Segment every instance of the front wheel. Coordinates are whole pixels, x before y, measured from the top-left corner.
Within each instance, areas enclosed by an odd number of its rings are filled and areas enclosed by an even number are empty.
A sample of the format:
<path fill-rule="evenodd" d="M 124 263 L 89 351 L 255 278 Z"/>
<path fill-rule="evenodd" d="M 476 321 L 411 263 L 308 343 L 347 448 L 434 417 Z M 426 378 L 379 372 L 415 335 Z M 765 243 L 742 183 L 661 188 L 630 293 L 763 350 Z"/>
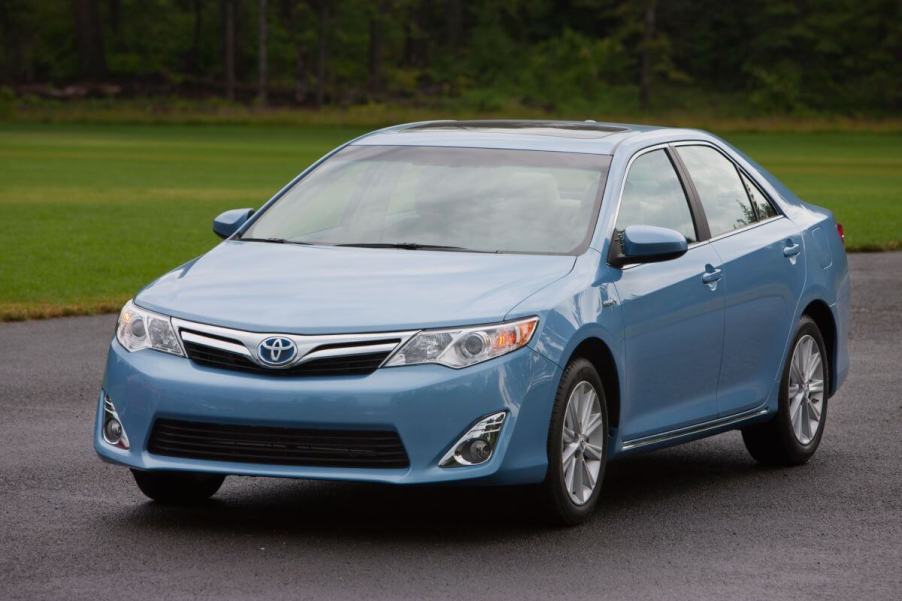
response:
<path fill-rule="evenodd" d="M 148 497 L 160 503 L 177 505 L 198 503 L 207 499 L 217 492 L 225 479 L 223 475 L 181 472 L 159 472 L 132 470 L 135 481 L 142 492 Z"/>
<path fill-rule="evenodd" d="M 588 519 L 597 504 L 607 460 L 608 426 L 606 401 L 601 380 L 593 365 L 585 359 L 577 358 L 570 363 L 565 370 L 556 396 L 551 418 L 547 447 L 549 468 L 543 486 L 549 507 L 549 517 L 557 524 L 574 525 Z"/>
<path fill-rule="evenodd" d="M 830 364 L 821 332 L 813 320 L 804 315 L 800 323 L 782 375 L 778 413 L 771 421 L 743 429 L 742 434 L 747 449 L 758 462 L 768 465 L 799 465 L 808 461 L 815 453 L 822 437 L 827 415 L 827 390 L 830 374 Z"/>

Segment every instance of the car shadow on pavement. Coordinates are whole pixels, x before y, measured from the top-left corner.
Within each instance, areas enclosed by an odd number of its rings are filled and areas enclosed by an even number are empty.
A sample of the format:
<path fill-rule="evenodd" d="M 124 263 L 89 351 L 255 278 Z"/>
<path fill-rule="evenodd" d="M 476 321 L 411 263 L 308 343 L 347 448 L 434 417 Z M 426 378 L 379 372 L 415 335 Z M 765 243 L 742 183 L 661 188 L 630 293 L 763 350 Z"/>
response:
<path fill-rule="evenodd" d="M 135 504 L 119 514 L 122 527 L 191 533 L 225 531 L 247 534 L 264 533 L 286 535 L 324 534 L 355 539 L 404 538 L 445 542 L 457 540 L 475 541 L 503 536 L 517 536 L 554 527 L 542 518 L 542 506 L 531 487 L 400 486 L 274 479 L 230 478 L 215 498 L 194 507 L 173 507 L 140 500 L 136 493 Z M 729 502 L 741 488 L 780 477 L 777 470 L 760 469 L 735 443 L 726 452 L 723 444 L 693 444 L 634 457 L 609 464 L 599 509 L 589 523 L 601 528 L 605 519 L 615 518 L 621 524 L 637 513 L 691 512 L 701 496 L 709 502 Z M 115 515 L 103 517 L 108 526 L 117 519 Z"/>

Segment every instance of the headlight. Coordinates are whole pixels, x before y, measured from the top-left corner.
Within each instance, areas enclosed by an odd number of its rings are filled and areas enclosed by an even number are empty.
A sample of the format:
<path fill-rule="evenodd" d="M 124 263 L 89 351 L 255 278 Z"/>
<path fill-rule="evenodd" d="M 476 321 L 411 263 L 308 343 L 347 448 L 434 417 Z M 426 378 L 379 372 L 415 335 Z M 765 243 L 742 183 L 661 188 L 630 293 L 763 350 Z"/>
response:
<path fill-rule="evenodd" d="M 533 317 L 523 320 L 495 325 L 441 330 L 429 330 L 418 333 L 402 346 L 386 364 L 387 367 L 428 363 L 436 363 L 455 368 L 462 368 L 500 356 L 525 346 L 530 340 L 538 324 L 538 317 Z"/>
<path fill-rule="evenodd" d="M 119 317 L 116 333 L 117 340 L 130 352 L 148 348 L 173 354 L 183 356 L 183 352 L 170 321 L 169 317 L 157 314 L 138 307 L 130 300 L 123 308 Z"/>

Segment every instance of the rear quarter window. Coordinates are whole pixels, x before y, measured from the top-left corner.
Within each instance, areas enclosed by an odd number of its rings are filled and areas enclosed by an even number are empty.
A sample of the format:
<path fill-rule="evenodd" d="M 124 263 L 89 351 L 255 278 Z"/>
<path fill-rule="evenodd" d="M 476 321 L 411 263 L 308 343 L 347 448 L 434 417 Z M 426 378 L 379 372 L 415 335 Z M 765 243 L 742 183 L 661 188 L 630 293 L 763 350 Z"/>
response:
<path fill-rule="evenodd" d="M 709 146 L 691 145 L 678 147 L 677 151 L 686 168 L 698 194 L 706 216 L 712 237 L 745 227 L 757 221 L 757 216 L 744 185 L 734 164 L 722 154 Z"/>
<path fill-rule="evenodd" d="M 779 215 L 770 201 L 762 191 L 744 174 L 740 173 L 744 185 L 754 208 L 758 220 L 765 220 Z"/>

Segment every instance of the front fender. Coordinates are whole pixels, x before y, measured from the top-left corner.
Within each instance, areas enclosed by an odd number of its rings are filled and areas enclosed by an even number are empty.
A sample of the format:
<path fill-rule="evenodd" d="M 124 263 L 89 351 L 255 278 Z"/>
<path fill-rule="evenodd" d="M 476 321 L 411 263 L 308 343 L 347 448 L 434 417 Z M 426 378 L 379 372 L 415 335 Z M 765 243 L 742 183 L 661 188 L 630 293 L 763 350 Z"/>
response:
<path fill-rule="evenodd" d="M 624 389 L 625 373 L 623 367 L 624 345 L 620 299 L 613 283 L 619 272 L 603 263 L 599 252 L 591 248 L 586 254 L 578 258 L 571 273 L 559 282 L 535 293 L 516 306 L 505 318 L 512 319 L 520 316 L 539 315 L 541 325 L 536 337 L 530 344 L 534 350 L 561 368 L 556 374 L 555 391 L 560 384 L 564 369 L 579 346 L 588 340 L 598 340 L 608 348 L 614 360 L 618 380 L 617 385 L 620 390 Z M 610 445 L 620 444 L 616 436 L 611 436 Z"/>

